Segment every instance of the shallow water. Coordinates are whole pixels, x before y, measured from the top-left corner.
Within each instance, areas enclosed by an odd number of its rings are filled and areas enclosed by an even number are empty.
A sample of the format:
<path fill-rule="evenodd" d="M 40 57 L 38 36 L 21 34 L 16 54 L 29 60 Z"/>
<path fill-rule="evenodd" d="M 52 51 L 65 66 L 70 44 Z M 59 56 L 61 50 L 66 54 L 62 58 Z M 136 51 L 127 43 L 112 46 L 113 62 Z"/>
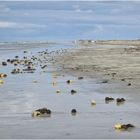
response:
<path fill-rule="evenodd" d="M 10 71 L 13 66 L 9 66 L 4 67 L 0 66 L 0 73 L 4 72 L 4 73 L 8 74 L 8 77 L 4 79 L 4 84 L 0 86 L 0 138 L 67 138 L 139 138 L 140 134 L 139 132 L 140 128 L 138 125 L 140 122 L 139 118 L 140 112 L 139 104 L 135 104 L 127 94 L 124 95 L 120 93 L 114 95 L 110 93 L 104 94 L 95 91 L 102 86 L 101 84 L 96 82 L 96 79 L 90 79 L 85 76 L 83 80 L 79 80 L 75 77 L 68 75 L 57 75 L 52 71 L 53 67 L 49 63 L 46 72 L 40 71 L 40 68 L 34 73 L 27 73 L 14 75 L 10 74 Z M 28 47 L 28 53 L 25 55 L 35 54 L 39 51 L 49 49 L 47 50 L 51 51 L 63 48 L 68 48 L 71 46 L 59 45 L 55 45 L 50 47 L 43 46 L 39 47 Z M 31 118 L 31 112 L 37 109 L 43 107 L 47 107 L 53 111 L 51 117 L 45 117 Z M 13 50 L 6 50 L 0 52 L 0 59 L 5 60 L 9 58 L 13 58 L 15 55 L 19 55 L 22 59 L 23 55 L 23 48 L 17 51 Z M 137 126 L 136 128 L 130 132 L 126 131 L 127 132 L 115 131 L 114 128 L 114 124 L 119 123 L 131 123 Z M 111 96 L 115 98 L 124 97 L 127 101 L 123 105 L 117 106 L 115 101 L 108 104 L 105 103 L 104 98 L 107 96 Z M 74 107 L 78 112 L 76 116 L 72 116 L 70 112 Z M 77 91 L 76 95 L 71 95 L 70 90 L 73 89 Z M 96 106 L 91 106 L 91 100 L 96 100 Z M 74 81 L 69 85 L 65 82 L 69 79 Z M 52 84 L 53 80 L 58 83 L 54 86 Z M 59 88 L 60 94 L 55 93 Z M 37 83 L 32 82 L 37 80 Z"/>

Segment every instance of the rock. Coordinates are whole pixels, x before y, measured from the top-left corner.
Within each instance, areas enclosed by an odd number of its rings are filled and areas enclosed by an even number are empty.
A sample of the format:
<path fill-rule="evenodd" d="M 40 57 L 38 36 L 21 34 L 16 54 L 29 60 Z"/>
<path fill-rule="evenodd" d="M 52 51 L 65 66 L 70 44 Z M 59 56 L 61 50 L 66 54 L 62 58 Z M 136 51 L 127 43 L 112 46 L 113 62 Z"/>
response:
<path fill-rule="evenodd" d="M 40 108 L 42 109 L 38 109 L 32 112 L 32 117 L 43 116 L 50 116 L 51 114 L 51 110 L 46 108 Z"/>
<path fill-rule="evenodd" d="M 72 83 L 72 80 L 68 80 L 66 81 L 67 83 L 68 84 Z"/>
<path fill-rule="evenodd" d="M 131 86 L 131 83 L 128 83 L 128 86 Z"/>
<path fill-rule="evenodd" d="M 117 98 L 116 101 L 117 105 L 119 105 L 124 104 L 125 100 L 124 98 Z"/>
<path fill-rule="evenodd" d="M 91 105 L 95 106 L 96 105 L 96 101 L 94 100 L 92 100 L 91 103 Z"/>
<path fill-rule="evenodd" d="M 126 100 L 123 98 L 118 98 L 117 97 L 116 102 L 124 102 Z"/>
<path fill-rule="evenodd" d="M 101 82 L 103 83 L 108 83 L 109 80 L 106 80 L 106 79 Z"/>
<path fill-rule="evenodd" d="M 56 93 L 60 93 L 60 90 L 57 90 Z"/>
<path fill-rule="evenodd" d="M 7 63 L 6 62 L 2 62 L 3 67 L 4 66 L 7 66 Z"/>
<path fill-rule="evenodd" d="M 136 127 L 134 125 L 130 124 L 121 124 L 123 125 L 119 124 L 116 124 L 114 127 L 115 129 L 120 130 L 126 130 Z"/>
<path fill-rule="evenodd" d="M 121 81 L 125 81 L 124 77 L 123 79 L 122 77 Z"/>
<path fill-rule="evenodd" d="M 71 94 L 74 94 L 78 92 L 75 90 L 71 90 Z"/>
<path fill-rule="evenodd" d="M 19 58 L 19 56 L 15 56 L 15 58 Z"/>
<path fill-rule="evenodd" d="M 27 53 L 27 51 L 22 52 L 25 53 Z"/>
<path fill-rule="evenodd" d="M 106 103 L 108 103 L 115 100 L 113 99 L 115 98 L 110 97 L 106 97 L 105 100 Z"/>
<path fill-rule="evenodd" d="M 0 78 L 6 78 L 8 76 L 5 74 L 1 73 L 0 76 Z"/>
<path fill-rule="evenodd" d="M 82 77 L 78 77 L 78 80 L 85 79 Z"/>
<path fill-rule="evenodd" d="M 72 109 L 71 112 L 72 115 L 76 115 L 77 112 L 76 109 Z"/>
<path fill-rule="evenodd" d="M 12 60 L 8 59 L 7 58 L 7 62 L 10 62 Z"/>

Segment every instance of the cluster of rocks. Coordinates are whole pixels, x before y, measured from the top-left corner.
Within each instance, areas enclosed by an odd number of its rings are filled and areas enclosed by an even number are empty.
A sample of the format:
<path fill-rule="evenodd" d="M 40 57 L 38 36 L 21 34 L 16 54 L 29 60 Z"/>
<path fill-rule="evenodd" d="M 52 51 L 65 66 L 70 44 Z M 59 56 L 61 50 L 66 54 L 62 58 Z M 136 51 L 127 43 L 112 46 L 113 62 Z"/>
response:
<path fill-rule="evenodd" d="M 32 117 L 42 117 L 46 116 L 50 117 L 52 113 L 53 112 L 49 109 L 45 108 L 41 108 L 39 109 L 38 109 L 32 112 Z M 71 113 L 73 116 L 76 115 L 77 111 L 76 109 L 72 109 L 71 112 Z"/>
<path fill-rule="evenodd" d="M 117 104 L 121 104 L 125 102 L 126 100 L 123 98 L 117 98 L 116 101 Z M 115 99 L 111 97 L 105 97 L 105 102 L 108 103 L 114 101 Z"/>

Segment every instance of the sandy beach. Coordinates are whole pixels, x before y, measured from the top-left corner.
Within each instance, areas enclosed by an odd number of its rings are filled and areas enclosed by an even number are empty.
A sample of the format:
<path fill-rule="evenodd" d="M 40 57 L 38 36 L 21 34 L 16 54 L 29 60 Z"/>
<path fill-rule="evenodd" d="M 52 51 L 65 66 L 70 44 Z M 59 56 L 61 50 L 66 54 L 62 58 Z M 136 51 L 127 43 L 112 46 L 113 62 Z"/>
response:
<path fill-rule="evenodd" d="M 14 44 L 12 49 L 6 49 L 5 46 L 1 47 L 0 57 L 1 59 L 1 73 L 7 74 L 7 78 L 0 78 L 3 82 L 0 86 L 0 93 L 1 97 L 0 102 L 0 111 L 2 112 L 0 115 L 0 138 L 14 138 L 12 139 L 29 138 L 31 139 L 36 138 L 40 139 L 45 138 L 58 138 L 62 139 L 77 138 L 93 138 L 91 139 L 98 138 L 139 138 L 140 122 L 139 117 L 140 113 L 139 104 L 139 89 L 140 53 L 140 49 L 138 45 L 134 46 L 130 45 L 99 44 L 94 43 L 84 43 L 78 42 L 72 43 L 61 44 L 37 44 L 37 47 L 31 44 L 27 44 L 27 46 L 20 44 L 20 48 L 14 50 Z M 31 115 L 34 110 L 45 107 L 51 109 L 52 113 L 50 117 L 32 117 Z M 132 124 L 136 127 L 131 130 L 122 131 L 114 129 L 114 125 L 118 123 L 125 124 Z M 123 98 L 126 100 L 121 104 L 116 104 L 116 98 Z M 105 102 L 105 97 L 113 97 L 115 100 L 111 102 Z M 76 115 L 71 115 L 72 108 L 78 110 Z M 16 58 L 15 63 L 6 61 Z M 76 91 L 76 93 L 71 93 L 72 89 Z M 5 67 L 2 62 L 7 62 Z M 68 85 L 68 80 L 72 81 Z M 13 69 L 17 69 L 14 72 Z M 15 47 L 17 48 L 19 44 Z"/>

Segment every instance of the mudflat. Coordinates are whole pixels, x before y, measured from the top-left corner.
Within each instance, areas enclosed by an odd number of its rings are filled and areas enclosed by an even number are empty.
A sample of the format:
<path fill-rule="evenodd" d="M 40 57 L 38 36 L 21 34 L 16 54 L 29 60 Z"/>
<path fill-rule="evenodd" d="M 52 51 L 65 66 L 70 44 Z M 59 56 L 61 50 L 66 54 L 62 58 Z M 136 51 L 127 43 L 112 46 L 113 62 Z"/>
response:
<path fill-rule="evenodd" d="M 135 93 L 139 93 L 140 87 L 140 41 L 115 41 L 111 40 L 113 41 L 100 41 L 90 42 L 86 41 L 80 42 L 76 42 L 75 45 L 76 47 L 72 49 L 66 53 L 60 56 L 58 55 L 55 60 L 55 64 L 58 64 L 60 71 L 79 76 L 87 76 L 91 78 L 94 78 L 102 80 L 106 80 L 107 83 L 113 84 L 112 87 L 113 87 L 115 83 L 119 84 L 119 88 L 113 88 L 107 88 L 106 91 L 103 88 L 102 92 L 107 92 L 111 89 L 111 92 L 120 92 L 120 90 L 124 92 Z"/>

